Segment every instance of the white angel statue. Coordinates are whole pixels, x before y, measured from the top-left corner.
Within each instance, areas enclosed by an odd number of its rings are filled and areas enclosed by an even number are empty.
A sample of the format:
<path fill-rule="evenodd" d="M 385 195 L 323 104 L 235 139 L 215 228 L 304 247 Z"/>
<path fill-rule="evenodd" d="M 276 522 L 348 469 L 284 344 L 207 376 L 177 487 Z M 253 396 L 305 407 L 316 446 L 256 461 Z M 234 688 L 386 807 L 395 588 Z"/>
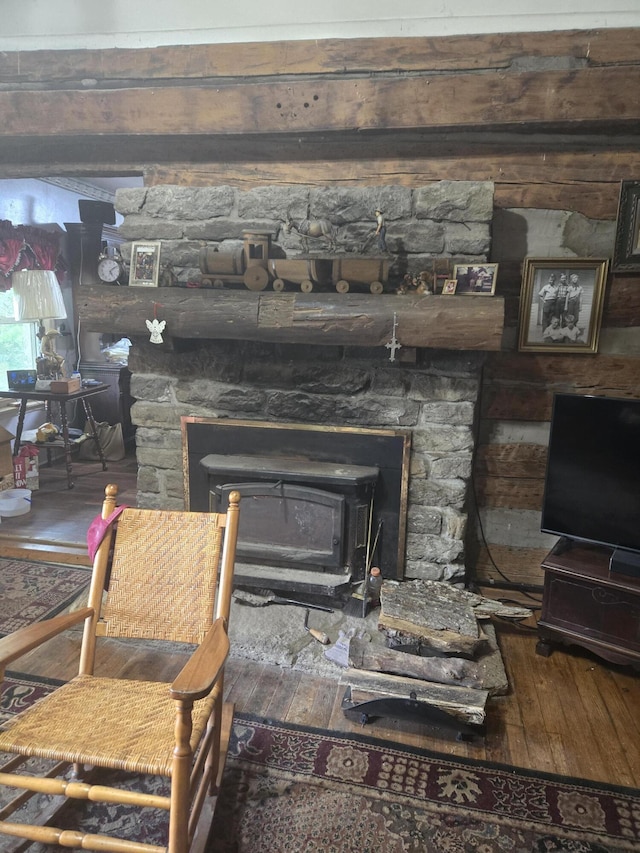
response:
<path fill-rule="evenodd" d="M 163 343 L 162 333 L 167 325 L 165 320 L 158 321 L 155 317 L 153 321 L 146 319 L 146 325 L 151 335 L 150 342 L 157 344 Z"/>

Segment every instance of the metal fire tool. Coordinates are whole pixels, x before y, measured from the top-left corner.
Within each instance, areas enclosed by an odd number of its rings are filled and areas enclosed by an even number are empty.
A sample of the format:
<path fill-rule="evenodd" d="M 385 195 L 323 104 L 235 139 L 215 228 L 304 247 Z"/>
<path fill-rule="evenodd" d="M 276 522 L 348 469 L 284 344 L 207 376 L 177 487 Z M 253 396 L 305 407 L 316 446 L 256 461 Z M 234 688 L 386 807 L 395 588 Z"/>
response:
<path fill-rule="evenodd" d="M 237 588 L 233 593 L 233 598 L 240 604 L 255 607 L 264 607 L 272 604 L 293 605 L 318 610 L 329 613 L 334 613 L 333 609 L 329 607 L 279 596 L 268 590 L 261 590 L 255 593 L 245 591 Z"/>

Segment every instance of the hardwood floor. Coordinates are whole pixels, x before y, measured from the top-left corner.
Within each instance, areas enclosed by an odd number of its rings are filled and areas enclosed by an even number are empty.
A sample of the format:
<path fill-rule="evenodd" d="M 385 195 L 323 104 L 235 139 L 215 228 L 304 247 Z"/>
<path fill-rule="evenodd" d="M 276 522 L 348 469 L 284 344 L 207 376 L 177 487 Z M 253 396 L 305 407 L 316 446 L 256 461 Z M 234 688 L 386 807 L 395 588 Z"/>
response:
<path fill-rule="evenodd" d="M 32 492 L 32 509 L 27 515 L 2 519 L 0 526 L 0 555 L 6 557 L 41 560 L 79 565 L 90 565 L 86 547 L 86 531 L 92 519 L 101 511 L 105 485 L 114 482 L 119 486 L 118 502 L 135 504 L 137 472 L 135 456 L 130 452 L 122 462 L 107 462 L 108 470 L 103 472 L 100 462 L 72 461 L 74 487 L 68 490 L 66 469 L 63 459 L 59 458 L 52 466 L 42 466 L 39 472 L 40 488 Z"/>
<path fill-rule="evenodd" d="M 305 725 L 347 732 L 364 732 L 368 736 L 457 756 L 470 757 L 627 786 L 637 787 L 640 776 L 640 675 L 631 669 L 611 665 L 581 649 L 555 651 L 548 659 L 537 655 L 534 625 L 515 625 L 496 621 L 496 630 L 509 680 L 510 694 L 489 699 L 486 737 L 470 743 L 458 742 L 424 726 L 400 721 L 378 720 L 364 728 L 345 717 L 340 707 L 344 690 L 335 681 L 234 657 L 227 664 L 226 691 L 238 711 Z M 135 466 L 129 458 L 122 463 L 111 463 L 109 472 L 101 472 L 99 464 L 78 464 L 75 489 L 65 489 L 64 465 L 41 470 L 41 491 L 35 492 L 32 513 L 17 519 L 4 519 L 0 528 L 0 555 L 81 564 L 86 528 L 99 509 L 104 485 L 109 481 L 121 484 L 121 501 L 135 503 Z M 79 630 L 51 641 L 14 664 L 14 669 L 66 679 L 75 673 Z M 118 641 L 105 641 L 98 662 L 102 672 L 136 677 L 149 670 L 149 661 L 144 649 L 132 655 L 130 647 Z M 153 669 L 162 677 L 171 678 L 185 658 L 181 653 L 153 658 Z"/>

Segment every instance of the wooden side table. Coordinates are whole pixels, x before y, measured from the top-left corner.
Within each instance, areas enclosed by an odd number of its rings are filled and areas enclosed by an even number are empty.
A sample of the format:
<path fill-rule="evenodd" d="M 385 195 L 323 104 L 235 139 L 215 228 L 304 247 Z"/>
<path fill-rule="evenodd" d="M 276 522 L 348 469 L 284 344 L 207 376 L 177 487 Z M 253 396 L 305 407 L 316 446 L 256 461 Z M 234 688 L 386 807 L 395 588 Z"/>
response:
<path fill-rule="evenodd" d="M 27 403 L 31 401 L 37 401 L 45 403 L 47 421 L 52 421 L 52 410 L 54 402 L 59 406 L 61 430 L 67 473 L 68 488 L 73 488 L 71 452 L 66 406 L 69 402 L 80 401 L 83 407 L 90 430 L 90 436 L 95 441 L 103 471 L 108 469 L 103 451 L 99 441 L 97 430 L 90 403 L 90 397 L 107 391 L 110 387 L 104 384 L 82 388 L 71 393 L 59 393 L 48 391 L 0 391 L 0 399 L 12 399 L 20 401 L 20 405 L 13 451 L 15 456 L 19 452 L 26 411 Z M 51 447 L 45 445 L 47 452 L 47 463 L 51 465 Z"/>
<path fill-rule="evenodd" d="M 609 572 L 609 562 L 613 549 L 583 544 L 574 544 L 567 549 L 557 546 L 547 556 L 542 564 L 545 575 L 542 613 L 538 625 L 539 639 L 536 650 L 540 655 L 549 656 L 555 644 L 583 646 L 611 663 L 628 664 L 640 669 L 640 578 L 628 575 Z"/>

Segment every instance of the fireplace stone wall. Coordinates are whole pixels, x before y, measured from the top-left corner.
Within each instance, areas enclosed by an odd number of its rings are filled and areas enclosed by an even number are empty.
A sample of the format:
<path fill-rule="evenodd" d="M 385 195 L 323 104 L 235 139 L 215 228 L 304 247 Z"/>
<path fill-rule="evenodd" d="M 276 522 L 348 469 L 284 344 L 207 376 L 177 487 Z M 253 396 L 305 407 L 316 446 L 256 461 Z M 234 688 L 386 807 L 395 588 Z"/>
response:
<path fill-rule="evenodd" d="M 483 353 L 462 349 L 464 341 L 451 340 L 451 350 L 401 350 L 393 362 L 385 345 L 375 348 L 250 342 L 240 339 L 207 341 L 194 337 L 171 348 L 135 339 L 129 362 L 139 468 L 138 499 L 141 506 L 182 508 L 185 502 L 180 417 L 187 416 L 365 428 L 406 428 L 412 437 L 404 577 L 461 581 L 465 573 L 465 534 L 475 432 L 474 427 Z M 367 186 L 357 187 L 265 186 L 244 191 L 230 186 L 195 187 L 161 186 L 117 191 L 116 208 L 125 218 L 119 230 L 124 240 L 161 240 L 161 264 L 170 263 L 176 285 L 200 285 L 199 255 L 203 247 L 227 251 L 239 245 L 245 229 L 268 231 L 288 258 L 305 251 L 299 236 L 283 228 L 285 218 L 329 219 L 336 228 L 338 253 L 379 253 L 374 231 L 376 207 L 385 211 L 391 290 L 404 274 L 434 269 L 434 259 L 442 259 L 449 271 L 454 263 L 483 263 L 489 258 L 494 188 L 491 181 L 442 181 L 422 187 Z M 162 289 L 149 300 L 155 303 L 162 315 Z M 394 292 L 370 299 L 402 300 Z M 126 259 L 131 246 L 124 242 L 122 249 Z"/>
<path fill-rule="evenodd" d="M 404 577 L 462 581 L 465 571 L 465 540 L 468 492 L 474 446 L 474 425 L 483 353 L 428 350 L 418 351 L 415 363 L 390 362 L 388 350 L 247 343 L 241 341 L 192 343 L 187 352 L 170 351 L 136 339 L 130 353 L 133 398 L 132 419 L 137 426 L 138 504 L 146 507 L 183 508 L 185 501 L 180 417 L 189 416 L 367 428 L 403 428 L 410 431 L 412 439 Z"/>

